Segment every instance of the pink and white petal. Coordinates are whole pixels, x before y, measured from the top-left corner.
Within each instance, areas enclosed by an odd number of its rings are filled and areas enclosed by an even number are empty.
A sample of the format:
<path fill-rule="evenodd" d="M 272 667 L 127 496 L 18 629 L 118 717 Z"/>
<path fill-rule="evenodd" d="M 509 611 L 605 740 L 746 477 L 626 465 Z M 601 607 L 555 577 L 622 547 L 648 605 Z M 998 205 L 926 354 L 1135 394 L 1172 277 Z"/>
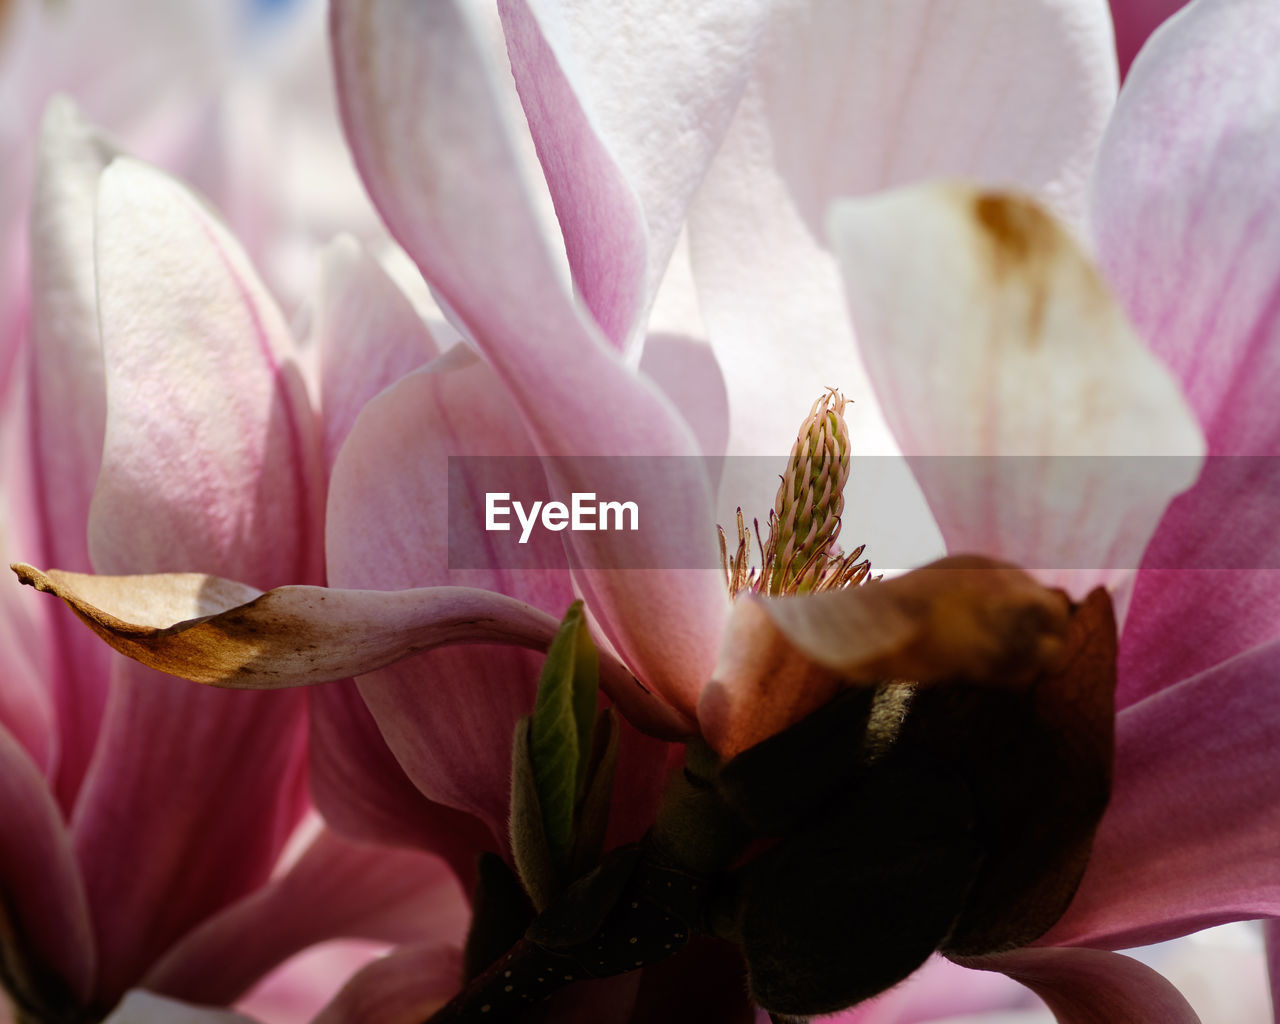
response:
<path fill-rule="evenodd" d="M 467 893 L 474 888 L 477 854 L 486 849 L 501 849 L 506 835 L 496 837 L 473 816 L 428 800 L 411 781 L 393 755 L 353 681 L 347 680 L 316 688 L 310 695 L 310 786 L 313 802 L 330 827 L 340 834 L 357 841 L 421 849 L 440 855 L 449 865 Z"/>
<path fill-rule="evenodd" d="M 301 693 L 234 694 L 177 681 L 133 662 L 118 660 L 98 748 L 73 819 L 75 845 L 89 897 L 100 954 L 96 996 L 108 1004 L 137 982 L 164 950 L 203 919 L 264 883 L 305 803 L 305 704 Z"/>
<path fill-rule="evenodd" d="M 500 4 L 515 78 L 557 210 L 575 280 L 608 338 L 623 344 L 652 300 L 684 221 L 686 208 L 721 140 L 753 68 L 756 47 L 770 4 L 762 1 L 602 5 L 576 0 L 506 0 Z"/>
<path fill-rule="evenodd" d="M 49 786 L 30 758 L 6 729 L 0 726 L 0 819 L 4 819 L 7 839 L 0 847 L 0 923 L 3 927 L 0 949 L 11 940 L 17 942 L 17 962 L 8 962 L 9 968 L 22 974 L 24 955 L 31 958 L 32 966 L 51 973 L 82 1005 L 92 992 L 95 964 L 94 937 L 82 881 L 72 850 L 70 837 Z"/>
<path fill-rule="evenodd" d="M 94 256 L 94 225 L 98 176 L 118 151 L 83 119 L 69 100 L 57 96 L 48 104 L 43 122 L 31 216 L 30 251 L 32 286 L 29 368 L 34 507 L 40 518 L 40 548 L 23 554 L 83 572 L 90 568 L 87 527 L 90 503 L 101 461 L 106 409 L 104 370 L 98 321 Z M 109 656 L 61 610 L 50 615 L 54 640 L 49 678 L 61 742 L 56 788 L 63 806 L 70 808 L 92 753 L 106 699 Z"/>
<path fill-rule="evenodd" d="M 715 459 L 726 454 L 729 437 L 729 408 L 724 373 L 707 342 L 680 334 L 652 333 L 646 337 L 639 369 L 656 384 L 679 411 L 696 436 L 703 455 Z"/>
<path fill-rule="evenodd" d="M 140 989 L 129 991 L 103 1024 L 256 1024 L 247 1017 L 221 1008 L 193 1005 L 170 999 Z"/>
<path fill-rule="evenodd" d="M 315 424 L 297 371 L 288 361 L 293 339 L 238 245 L 198 200 L 159 171 L 119 158 L 100 176 L 97 206 L 96 261 L 99 310 L 109 397 L 102 467 L 90 512 L 90 541 L 95 566 L 108 570 L 214 569 L 269 585 L 319 577 L 320 472 Z M 228 695 L 175 683 L 136 665 L 119 662 L 98 745 L 72 819 L 101 951 L 97 996 L 109 1004 L 135 983 L 159 953 L 204 917 L 263 883 L 304 804 L 305 702 L 301 694 Z M 213 818 L 196 809 L 217 805 Z"/>
<path fill-rule="evenodd" d="M 362 406 L 379 392 L 440 353 L 434 339 L 416 310 L 375 259 L 352 237 L 344 235 L 334 240 L 322 254 L 315 317 L 309 340 L 320 362 L 320 409 L 325 467 L 331 467 Z"/>
<path fill-rule="evenodd" d="M 890 455 L 897 451 L 853 338 L 836 262 L 806 228 L 775 166 L 774 147 L 757 84 L 748 91 L 689 213 L 690 252 L 699 303 L 712 347 L 724 375 L 729 404 L 728 470 L 720 487 L 716 520 L 726 525 L 741 506 L 748 518 L 763 517 L 774 501 L 778 475 L 813 399 L 834 386 L 852 401 L 845 411 L 855 456 Z M 848 511 L 852 517 L 864 513 L 864 502 L 850 500 Z M 850 529 L 845 535 L 871 541 L 875 535 Z"/>
<path fill-rule="evenodd" d="M 1075 226 L 1084 223 L 1087 182 L 1116 93 L 1118 79 L 1106 0 L 1001 0 L 976 6 L 932 0 L 885 4 L 871 0 L 829 1 L 782 7 L 761 53 L 759 71 L 776 158 L 799 209 L 816 237 L 822 238 L 827 205 L 836 198 L 861 195 L 930 178 L 970 178 L 985 184 L 1031 192 Z"/>
<path fill-rule="evenodd" d="M 314 1024 L 420 1024 L 449 1000 L 457 990 L 462 972 L 461 950 L 428 942 L 404 947 L 372 962 L 353 977 L 316 1019 Z"/>
<path fill-rule="evenodd" d="M 367 405 L 334 466 L 327 519 L 329 576 L 337 585 L 370 588 L 406 588 L 464 583 L 512 595 L 542 607 L 558 620 L 574 597 L 559 544 L 523 563 L 515 561 L 523 550 L 511 544 L 500 554 L 490 535 L 481 531 L 486 486 L 525 495 L 546 493 L 541 467 L 500 382 L 486 365 L 475 360 L 461 366 L 449 355 L 438 364 L 411 375 Z M 359 679 L 360 690 L 397 759 L 427 798 L 478 816 L 498 836 L 506 836 L 511 739 L 516 721 L 531 710 L 541 659 L 520 651 L 474 646 L 460 651 L 431 651 Z M 662 715 L 670 712 L 630 681 L 608 678 L 604 686 L 627 714 L 638 701 Z M 489 456 L 487 460 L 450 465 L 450 456 Z M 453 517 L 460 512 L 475 530 L 467 533 Z"/>
<path fill-rule="evenodd" d="M 644 502 L 663 542 L 652 555 L 655 566 L 714 566 L 714 533 L 705 469 L 695 460 L 668 460 L 657 482 L 650 462 L 616 458 L 622 455 L 677 456 L 697 454 L 697 442 L 676 412 L 651 384 L 628 369 L 565 293 L 529 202 L 530 195 L 494 85 L 498 73 L 481 43 L 476 13 L 464 5 L 350 0 L 333 6 L 334 44 L 343 117 L 359 169 L 389 227 L 448 306 L 459 316 L 513 398 L 539 454 L 613 456 L 594 463 L 595 473 L 551 466 L 553 492 L 631 493 Z M 728 603 L 716 572 L 665 570 L 640 573 L 600 569 L 618 563 L 621 540 L 616 534 L 573 532 L 565 535 L 579 587 L 612 643 L 643 680 L 687 712 L 712 662 Z"/>
<path fill-rule="evenodd" d="M 1211 458 L 1198 487 L 1173 505 L 1145 560 L 1150 568 L 1216 570 L 1143 574 L 1137 582 L 1122 658 L 1122 705 L 1277 635 L 1280 618 L 1280 572 L 1227 572 L 1280 566 L 1280 542 L 1273 527 L 1275 479 L 1271 457 L 1280 454 L 1280 427 L 1271 411 L 1280 376 L 1280 203 L 1273 185 L 1280 170 L 1280 72 L 1272 57 L 1280 41 L 1280 18 L 1266 0 L 1241 0 L 1233 4 L 1193 4 L 1158 33 L 1132 71 L 1099 157 L 1092 221 L 1102 268 L 1141 332 L 1179 378 L 1206 432 L 1211 456 L 1260 456 L 1254 459 Z M 1193 637 L 1169 624 L 1194 620 L 1203 624 Z"/>
<path fill-rule="evenodd" d="M 1187 4 L 1189 0 L 1110 0 L 1110 4 L 1115 33 L 1115 39 L 1121 77 L 1127 76 L 1130 67 L 1150 36 L 1168 19 Z"/>
<path fill-rule="evenodd" d="M 1042 941 L 1121 948 L 1157 942 L 1228 921 L 1280 915 L 1280 863 L 1274 854 L 1280 839 L 1280 807 L 1274 799 L 1274 780 L 1280 772 L 1280 753 L 1273 740 L 1280 723 L 1280 641 L 1273 641 L 1169 688 L 1122 711 L 1117 718 L 1116 763 L 1112 799 L 1098 831 L 1088 868 L 1069 910 Z"/>
<path fill-rule="evenodd" d="M 1025 948 L 963 962 L 976 969 L 1001 971 L 1030 988 L 1049 1006 L 1060 1024 L 1200 1024 L 1200 1018 L 1177 990 L 1165 978 L 1137 960 L 1104 950 L 1068 948 Z"/>
<path fill-rule="evenodd" d="M 123 158 L 102 173 L 98 198 L 96 243 L 99 303 L 109 400 L 102 472 L 93 500 L 89 538 L 98 571 L 210 570 L 268 586 L 319 579 L 321 479 L 317 430 L 299 373 L 289 361 L 294 345 L 286 324 L 237 243 L 196 197 L 161 172 Z"/>
<path fill-rule="evenodd" d="M 859 338 L 886 416 L 929 502 L 950 551 L 978 551 L 1035 569 L 1051 578 L 1068 569 L 1073 589 L 1116 578 L 1134 568 L 1169 500 L 1193 482 L 1204 442 L 1173 378 L 1146 349 L 1067 230 L 1027 198 L 951 185 L 912 188 L 835 205 L 830 224 Z"/>
<path fill-rule="evenodd" d="M 36 607 L 22 592 L 16 579 L 0 580 L 0 723 L 28 752 L 45 777 L 54 777 L 60 737 L 56 719 L 55 697 L 61 686 L 54 680 L 51 608 Z M 0 494 L 4 495 L 4 505 L 0 512 L 0 557 L 37 550 L 39 502 L 33 491 L 34 454 L 29 441 L 31 425 L 26 414 L 25 385 L 21 377 L 12 381 L 8 394 L 0 394 Z"/>
<path fill-rule="evenodd" d="M 471 912 L 455 877 L 442 860 L 426 853 L 351 842 L 325 829 L 315 838 L 296 863 L 276 879 L 187 932 L 148 972 L 143 983 L 148 990 L 190 1002 L 228 1005 L 239 999 L 260 979 L 295 953 L 331 938 L 362 938 L 395 945 L 414 942 L 461 944 L 465 939 Z"/>
<path fill-rule="evenodd" d="M 381 945 L 363 940 L 339 940 L 314 947 L 292 958 L 266 978 L 233 1007 L 237 1011 L 268 1024 L 309 1024 L 342 988 L 346 981 L 385 950 Z"/>

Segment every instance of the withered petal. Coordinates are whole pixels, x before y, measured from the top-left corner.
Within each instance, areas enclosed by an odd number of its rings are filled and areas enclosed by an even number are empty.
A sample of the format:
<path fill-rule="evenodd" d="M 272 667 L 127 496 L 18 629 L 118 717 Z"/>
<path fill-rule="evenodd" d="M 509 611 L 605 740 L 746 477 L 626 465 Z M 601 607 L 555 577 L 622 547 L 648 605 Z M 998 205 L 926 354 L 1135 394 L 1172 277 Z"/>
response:
<path fill-rule="evenodd" d="M 418 651 L 458 644 L 500 644 L 545 651 L 555 634 L 558 620 L 543 611 L 507 596 L 475 588 L 439 587 L 397 591 L 342 590 L 308 586 L 286 586 L 263 592 L 233 581 L 196 573 L 131 576 L 94 576 L 15 564 L 12 568 L 23 583 L 61 598 L 89 628 L 116 650 L 152 668 L 199 683 L 234 689 L 273 689 L 332 681 L 367 673 Z M 684 717 L 643 688 L 617 659 L 601 656 L 601 684 L 623 713 L 640 728 L 665 738 L 687 736 L 694 730 Z"/>

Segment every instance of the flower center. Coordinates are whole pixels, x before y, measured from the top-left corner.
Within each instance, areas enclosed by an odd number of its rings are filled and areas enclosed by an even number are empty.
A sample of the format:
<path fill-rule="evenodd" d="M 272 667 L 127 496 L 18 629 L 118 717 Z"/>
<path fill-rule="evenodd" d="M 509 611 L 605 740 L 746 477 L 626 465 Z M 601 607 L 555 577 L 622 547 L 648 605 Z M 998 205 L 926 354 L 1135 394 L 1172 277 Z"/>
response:
<path fill-rule="evenodd" d="M 846 555 L 838 544 L 844 506 L 843 492 L 850 470 L 850 441 L 843 413 L 847 400 L 836 389 L 830 389 L 815 401 L 799 431 L 767 520 L 768 534 L 764 542 L 758 520 L 752 521 L 760 563 L 752 566 L 751 537 L 741 507 L 736 511 L 737 543 L 731 558 L 724 528 L 718 527 L 722 568 L 731 598 L 743 591 L 775 596 L 839 589 L 868 581 L 871 563 L 861 558 L 866 545 L 860 545 Z"/>

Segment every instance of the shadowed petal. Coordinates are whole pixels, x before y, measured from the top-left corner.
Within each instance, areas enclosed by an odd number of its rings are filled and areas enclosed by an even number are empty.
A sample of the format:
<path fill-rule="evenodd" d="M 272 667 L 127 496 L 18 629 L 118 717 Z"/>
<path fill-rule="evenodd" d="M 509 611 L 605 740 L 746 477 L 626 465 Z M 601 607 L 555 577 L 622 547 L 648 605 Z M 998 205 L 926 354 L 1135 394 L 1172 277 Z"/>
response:
<path fill-rule="evenodd" d="M 23 978 L 29 982 L 54 983 L 69 990 L 76 1001 L 84 1002 L 92 990 L 95 954 L 89 911 L 67 829 L 46 782 L 28 756 L 7 731 L 0 726 L 0 820 L 4 821 L 6 840 L 0 844 L 0 953 L 10 970 L 16 970 L 21 978 L 33 969 L 52 973 L 53 977 Z"/>
<path fill-rule="evenodd" d="M 849 685 L 874 685 L 886 679 L 910 679 L 924 684 L 958 678 L 982 682 L 1000 677 L 1000 670 L 1014 668 L 1007 685 L 1018 685 L 1059 653 L 1067 631 L 1068 606 L 1061 594 L 1045 589 L 1020 570 L 980 557 L 962 556 L 944 560 L 894 579 L 832 592 L 774 599 L 745 596 L 736 601 L 724 651 L 699 705 L 699 723 L 710 744 L 725 757 L 731 756 L 803 719 Z"/>
<path fill-rule="evenodd" d="M 450 999 L 457 990 L 462 972 L 461 951 L 457 948 L 431 943 L 422 943 L 404 947 L 371 963 L 355 975 L 316 1019 L 315 1024 L 420 1024 Z"/>
<path fill-rule="evenodd" d="M 1271 996 L 1273 1007 L 1280 1007 L 1280 920 L 1274 918 L 1265 922 L 1264 928 Z"/>
<path fill-rule="evenodd" d="M 1122 711 L 1117 720 L 1117 754 L 1112 802 L 1097 835 L 1091 862 L 1071 907 L 1043 941 L 1123 948 L 1161 941 L 1226 921 L 1280 915 L 1280 864 L 1274 854 L 1280 841 L 1280 806 L 1274 798 L 1274 781 L 1280 772 L 1280 750 L 1274 740 L 1280 724 L 1280 642 L 1272 642 L 1169 688 Z"/>
<path fill-rule="evenodd" d="M 830 223 L 861 344 L 885 413 L 929 501 L 949 550 L 978 550 L 1047 574 L 1070 569 L 1073 590 L 1132 570 L 1170 499 L 1193 482 L 1203 445 L 1196 423 L 1168 372 L 1149 354 L 1083 254 L 1061 226 L 1027 199 L 955 186 L 930 186 L 836 205 Z"/>
<path fill-rule="evenodd" d="M 1097 950 L 1072 948 L 1040 949 L 1024 948 L 1007 953 L 961 962 L 976 969 L 1001 971 L 1030 988 L 1046 1002 L 1060 1024 L 1199 1024 L 1199 1018 L 1189 1004 L 1167 980 L 1138 961 L 1122 955 Z"/>
<path fill-rule="evenodd" d="M 1147 555 L 1145 565 L 1170 570 L 1195 567 L 1215 571 L 1143 573 L 1136 585 L 1122 655 L 1122 706 L 1279 634 L 1280 616 L 1280 535 L 1274 530 L 1280 422 L 1272 412 L 1280 377 L 1280 197 L 1274 185 L 1280 173 L 1280 70 L 1273 57 L 1280 44 L 1280 21 L 1268 0 L 1192 4 L 1156 36 L 1132 70 L 1100 154 L 1092 217 L 1100 264 L 1140 331 L 1180 380 L 1205 429 L 1211 456 L 1267 456 L 1255 459 L 1211 458 L 1198 487 L 1173 504 Z M 1194 631 L 1177 625 L 1196 621 Z"/>
<path fill-rule="evenodd" d="M 320 833 L 288 872 L 211 918 L 183 937 L 147 974 L 144 983 L 149 990 L 196 1003 L 227 1006 L 241 997 L 254 983 L 293 954 L 319 942 L 337 938 L 364 938 L 394 944 L 413 942 L 462 943 L 471 913 L 456 880 L 441 860 L 419 852 L 353 843 L 326 830 Z"/>
<path fill-rule="evenodd" d="M 354 840 L 429 850 L 444 858 L 469 894 L 474 887 L 477 853 L 502 846 L 500 840 L 472 816 L 430 801 L 416 788 L 393 755 L 352 680 L 320 686 L 310 694 L 310 788 L 315 805 L 330 828 Z"/>
<path fill-rule="evenodd" d="M 347 1 L 334 4 L 332 23 L 341 105 L 356 162 L 385 221 L 437 291 L 464 323 L 508 390 L 539 453 L 591 455 L 694 455 L 698 450 L 695 438 L 655 387 L 629 370 L 584 319 L 562 287 L 530 205 L 508 123 L 499 108 L 494 85 L 498 72 L 480 41 L 475 12 L 461 4 Z M 576 566 L 575 580 L 603 631 L 643 681 L 688 712 L 711 665 L 727 602 L 716 572 L 629 572 L 592 568 L 616 564 L 617 537 L 606 533 L 567 532 L 564 539 Z M 629 459 L 606 459 L 592 480 L 554 478 L 553 491 L 566 496 L 571 490 L 635 494 L 647 503 L 664 550 L 655 554 L 655 564 L 694 566 L 714 564 L 714 532 L 706 476 L 699 464 L 670 463 L 658 484 Z"/>

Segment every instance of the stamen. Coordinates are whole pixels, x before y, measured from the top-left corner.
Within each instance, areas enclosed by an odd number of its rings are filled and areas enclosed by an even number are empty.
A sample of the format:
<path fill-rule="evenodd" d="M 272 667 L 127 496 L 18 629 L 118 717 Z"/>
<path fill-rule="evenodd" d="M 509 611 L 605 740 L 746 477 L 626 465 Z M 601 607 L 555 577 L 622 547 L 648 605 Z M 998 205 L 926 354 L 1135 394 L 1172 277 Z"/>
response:
<path fill-rule="evenodd" d="M 740 507 L 737 512 L 738 546 L 731 560 L 721 529 L 721 560 L 731 597 L 744 590 L 773 596 L 833 589 L 860 584 L 870 576 L 870 562 L 860 560 L 864 546 L 845 556 L 837 544 L 842 525 L 843 493 L 850 471 L 850 441 L 842 413 L 848 401 L 838 391 L 831 389 L 815 401 L 795 441 L 767 520 L 768 538 L 763 540 L 758 521 L 753 521 L 760 563 L 758 571 L 750 567 L 749 536 Z"/>

